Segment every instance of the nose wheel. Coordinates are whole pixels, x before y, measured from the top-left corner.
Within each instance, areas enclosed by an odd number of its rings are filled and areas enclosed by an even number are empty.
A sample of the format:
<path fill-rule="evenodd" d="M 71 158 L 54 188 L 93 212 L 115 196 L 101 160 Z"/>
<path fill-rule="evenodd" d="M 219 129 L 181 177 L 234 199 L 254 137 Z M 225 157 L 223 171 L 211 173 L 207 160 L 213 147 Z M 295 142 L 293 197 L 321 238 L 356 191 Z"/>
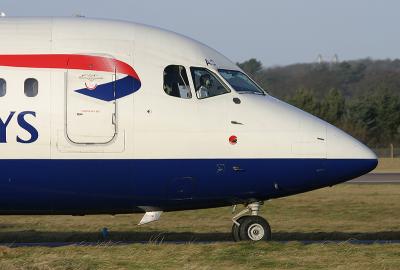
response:
<path fill-rule="evenodd" d="M 247 206 L 248 210 L 246 211 L 251 211 L 252 215 L 248 215 L 242 216 L 237 219 L 233 219 L 232 234 L 233 239 L 237 242 L 240 241 L 266 241 L 271 240 L 271 229 L 269 224 L 266 219 L 258 215 L 258 210 L 261 203 L 254 203 Z"/>
<path fill-rule="evenodd" d="M 271 231 L 270 226 L 267 221 L 263 218 L 259 216 L 244 216 L 236 221 L 240 224 L 238 225 L 234 223 L 232 227 L 232 236 L 235 242 L 242 241 L 266 241 L 271 240 Z"/>

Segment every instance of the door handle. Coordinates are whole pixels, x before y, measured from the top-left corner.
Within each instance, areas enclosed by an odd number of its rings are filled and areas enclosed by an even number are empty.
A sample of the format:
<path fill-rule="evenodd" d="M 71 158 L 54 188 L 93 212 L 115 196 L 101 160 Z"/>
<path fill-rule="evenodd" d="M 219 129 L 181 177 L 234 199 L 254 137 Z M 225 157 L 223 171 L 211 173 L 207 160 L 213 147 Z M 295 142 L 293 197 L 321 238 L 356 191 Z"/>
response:
<path fill-rule="evenodd" d="M 116 125 L 116 115 L 114 112 L 112 115 L 112 124 L 115 125 Z"/>

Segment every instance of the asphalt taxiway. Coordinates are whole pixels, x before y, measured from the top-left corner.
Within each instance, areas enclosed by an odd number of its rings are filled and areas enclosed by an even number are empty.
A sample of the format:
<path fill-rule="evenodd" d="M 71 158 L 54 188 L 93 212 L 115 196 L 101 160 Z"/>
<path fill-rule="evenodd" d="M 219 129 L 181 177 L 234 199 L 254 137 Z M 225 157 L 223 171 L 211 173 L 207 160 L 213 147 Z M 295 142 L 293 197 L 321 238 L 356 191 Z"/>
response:
<path fill-rule="evenodd" d="M 356 183 L 377 184 L 400 184 L 400 173 L 371 173 L 367 174 L 349 181 L 348 183 Z"/>

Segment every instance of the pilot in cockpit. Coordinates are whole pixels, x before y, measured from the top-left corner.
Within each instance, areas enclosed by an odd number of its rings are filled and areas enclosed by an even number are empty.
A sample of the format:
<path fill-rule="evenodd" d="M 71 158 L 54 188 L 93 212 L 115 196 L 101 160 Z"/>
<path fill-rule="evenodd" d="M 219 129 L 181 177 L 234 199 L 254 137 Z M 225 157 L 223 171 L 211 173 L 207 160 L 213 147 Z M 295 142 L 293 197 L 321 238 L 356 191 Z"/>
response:
<path fill-rule="evenodd" d="M 210 75 L 208 74 L 203 74 L 200 78 L 200 86 L 197 92 L 198 98 L 205 98 L 209 96 L 210 95 L 210 91 L 212 87 L 213 83 Z"/>

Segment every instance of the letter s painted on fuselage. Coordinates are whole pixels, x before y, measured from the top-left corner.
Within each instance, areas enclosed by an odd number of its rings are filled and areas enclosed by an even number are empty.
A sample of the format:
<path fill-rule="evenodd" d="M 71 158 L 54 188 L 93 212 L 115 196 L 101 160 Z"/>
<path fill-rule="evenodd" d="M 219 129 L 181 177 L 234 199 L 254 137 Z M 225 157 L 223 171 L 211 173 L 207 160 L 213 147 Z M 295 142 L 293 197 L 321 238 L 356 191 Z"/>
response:
<path fill-rule="evenodd" d="M 17 142 L 22 143 L 30 143 L 35 142 L 38 138 L 38 132 L 35 127 L 34 127 L 25 120 L 25 115 L 32 115 L 35 117 L 36 117 L 36 113 L 32 111 L 24 111 L 26 112 L 21 112 L 18 116 L 17 120 L 20 127 L 24 129 L 28 132 L 30 133 L 31 137 L 29 140 L 24 140 L 17 136 Z"/>
<path fill-rule="evenodd" d="M 26 144 L 35 142 L 38 139 L 39 135 L 37 129 L 27 122 L 25 118 L 26 115 L 31 115 L 35 117 L 36 117 L 36 113 L 32 111 L 25 111 L 20 113 L 19 112 L 17 119 L 18 125 L 25 130 L 30 134 L 30 139 L 26 140 L 22 139 L 18 136 L 16 138 L 17 142 Z M 6 121 L 4 122 L 0 117 L 0 143 L 7 143 L 7 127 L 12 119 L 16 112 L 12 110 L 9 114 Z"/>

